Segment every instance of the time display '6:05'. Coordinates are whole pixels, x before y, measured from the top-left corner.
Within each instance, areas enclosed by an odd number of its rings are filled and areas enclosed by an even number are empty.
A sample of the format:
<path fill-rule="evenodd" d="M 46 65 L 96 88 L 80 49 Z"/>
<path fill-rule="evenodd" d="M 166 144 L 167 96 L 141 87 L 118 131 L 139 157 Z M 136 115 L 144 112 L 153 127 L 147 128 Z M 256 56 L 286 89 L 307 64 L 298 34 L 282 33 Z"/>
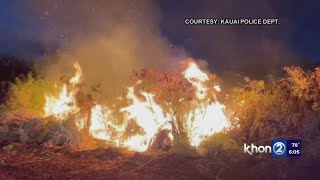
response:
<path fill-rule="evenodd" d="M 290 150 L 289 149 L 288 154 L 292 154 L 299 155 L 300 154 L 300 150 Z"/>

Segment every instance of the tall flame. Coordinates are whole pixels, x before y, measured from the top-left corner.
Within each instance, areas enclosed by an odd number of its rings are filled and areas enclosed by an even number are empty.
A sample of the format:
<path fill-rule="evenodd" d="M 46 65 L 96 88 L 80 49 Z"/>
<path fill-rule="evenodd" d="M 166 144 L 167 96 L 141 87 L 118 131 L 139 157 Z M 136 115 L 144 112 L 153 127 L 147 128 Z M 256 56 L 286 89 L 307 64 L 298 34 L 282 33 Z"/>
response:
<path fill-rule="evenodd" d="M 68 82 L 74 86 L 71 90 L 65 82 L 63 85 L 60 94 L 56 97 L 51 94 L 46 94 L 45 96 L 45 100 L 46 100 L 44 108 L 45 116 L 54 116 L 59 119 L 62 120 L 66 117 L 65 116 L 71 113 L 78 111 L 78 107 L 76 105 L 75 93 L 77 92 L 77 88 L 75 86 L 81 82 L 81 79 L 83 75 L 82 72 L 80 65 L 77 62 L 73 65 L 76 70 L 76 74 Z"/>
<path fill-rule="evenodd" d="M 182 73 L 187 80 L 196 88 L 196 95 L 198 99 L 203 99 L 206 97 L 207 87 L 204 86 L 204 82 L 208 81 L 209 79 L 208 75 L 200 70 L 197 64 L 190 60 L 188 68 Z"/>
<path fill-rule="evenodd" d="M 187 120 L 188 130 L 190 142 L 192 146 L 198 146 L 205 138 L 230 126 L 229 120 L 227 118 L 224 112 L 225 106 L 219 103 L 218 101 L 214 102 L 210 102 L 206 97 L 211 88 L 206 87 L 205 84 L 209 79 L 208 75 L 201 71 L 197 64 L 191 60 L 187 69 L 183 73 L 184 77 L 195 87 L 196 91 L 196 97 L 201 100 L 199 104 L 198 102 L 195 110 L 190 112 Z M 220 86 L 216 85 L 212 88 L 219 93 L 221 91 Z"/>

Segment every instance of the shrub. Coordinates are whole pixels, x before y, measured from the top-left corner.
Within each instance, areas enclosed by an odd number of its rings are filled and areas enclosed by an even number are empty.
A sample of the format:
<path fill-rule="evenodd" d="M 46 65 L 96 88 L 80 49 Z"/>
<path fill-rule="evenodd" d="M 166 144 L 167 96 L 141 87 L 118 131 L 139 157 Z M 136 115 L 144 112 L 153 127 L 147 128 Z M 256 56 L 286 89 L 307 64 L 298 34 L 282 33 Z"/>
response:
<path fill-rule="evenodd" d="M 225 151 L 234 153 L 235 152 L 240 152 L 242 147 L 226 132 L 219 132 L 221 133 L 217 133 L 209 137 L 204 141 L 201 143 L 198 149 L 199 153 L 207 157 L 215 157 L 219 151 Z"/>
<path fill-rule="evenodd" d="M 7 100 L 4 108 L 6 112 L 13 112 L 20 111 L 28 113 L 35 116 L 39 116 L 43 115 L 43 109 L 45 102 L 45 93 L 50 92 L 54 89 L 53 87 L 53 83 L 45 79 L 38 77 L 34 77 L 31 72 L 27 76 L 23 76 L 18 78 L 16 78 L 15 82 L 10 84 L 9 91 L 7 96 Z"/>
<path fill-rule="evenodd" d="M 8 91 L 10 82 L 13 82 L 15 79 L 17 77 L 28 74 L 28 72 L 34 72 L 32 61 L 28 61 L 17 57 L 5 55 L 0 55 L 0 104 L 4 103 L 6 95 Z"/>
<path fill-rule="evenodd" d="M 271 139 L 288 137 L 302 138 L 319 132 L 319 114 L 318 107 L 320 90 L 319 81 L 319 67 L 313 72 L 305 72 L 299 67 L 284 68 L 288 72 L 289 78 L 278 79 L 270 78 L 269 81 L 262 81 L 252 80 L 249 78 L 245 78 L 245 84 L 241 86 L 234 88 L 230 97 L 232 101 L 228 103 L 228 108 L 235 110 L 229 112 L 234 127 L 233 132 L 237 135 L 233 136 L 238 140 L 243 141 L 265 141 L 269 142 Z"/>
<path fill-rule="evenodd" d="M 174 137 L 173 146 L 173 152 L 180 155 L 187 156 L 195 156 L 196 154 L 196 152 L 194 148 L 190 145 L 188 137 L 183 135 L 177 135 Z"/>
<path fill-rule="evenodd" d="M 289 77 L 287 81 L 289 89 L 290 89 L 293 95 L 301 100 L 306 101 L 311 103 L 311 106 L 313 110 L 320 112 L 320 66 L 314 69 L 316 70 L 312 71 L 309 71 L 305 72 L 302 68 L 298 67 L 290 66 L 292 67 L 285 67 L 284 70 L 288 73 Z"/>

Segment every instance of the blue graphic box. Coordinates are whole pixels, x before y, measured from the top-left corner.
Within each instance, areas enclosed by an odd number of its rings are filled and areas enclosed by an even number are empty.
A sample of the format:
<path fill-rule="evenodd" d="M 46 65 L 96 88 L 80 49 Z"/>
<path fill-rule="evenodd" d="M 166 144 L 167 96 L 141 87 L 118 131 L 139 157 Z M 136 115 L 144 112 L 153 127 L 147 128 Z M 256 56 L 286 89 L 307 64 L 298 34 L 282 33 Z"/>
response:
<path fill-rule="evenodd" d="M 301 155 L 301 140 L 287 140 L 287 156 L 290 157 L 300 157 Z"/>
<path fill-rule="evenodd" d="M 287 157 L 287 140 L 272 140 L 272 156 L 275 157 Z"/>

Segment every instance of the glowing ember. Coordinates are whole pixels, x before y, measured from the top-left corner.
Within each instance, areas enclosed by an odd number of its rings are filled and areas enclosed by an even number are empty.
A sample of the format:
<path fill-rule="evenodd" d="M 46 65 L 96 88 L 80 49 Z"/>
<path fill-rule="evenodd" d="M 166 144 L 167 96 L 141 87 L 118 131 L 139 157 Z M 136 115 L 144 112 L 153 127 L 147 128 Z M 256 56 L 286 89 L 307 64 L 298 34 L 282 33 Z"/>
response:
<path fill-rule="evenodd" d="M 219 85 L 215 85 L 214 88 L 217 92 L 221 92 L 221 87 Z"/>

